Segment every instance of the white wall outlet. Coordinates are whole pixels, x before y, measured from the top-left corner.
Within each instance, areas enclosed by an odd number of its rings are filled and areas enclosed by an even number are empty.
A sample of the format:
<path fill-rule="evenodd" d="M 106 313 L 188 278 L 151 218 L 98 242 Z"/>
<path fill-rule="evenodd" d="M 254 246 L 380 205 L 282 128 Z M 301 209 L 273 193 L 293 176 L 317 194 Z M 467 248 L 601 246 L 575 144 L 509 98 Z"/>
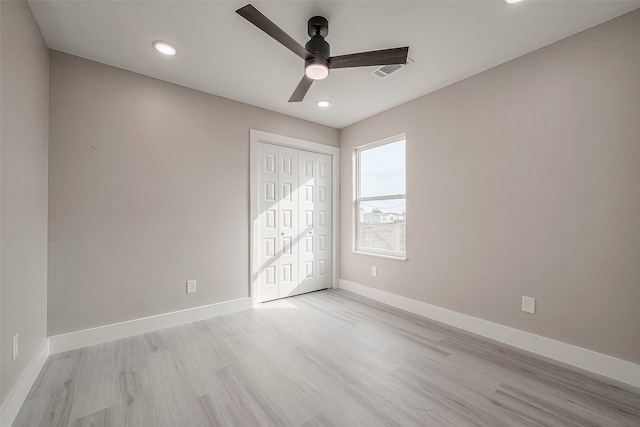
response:
<path fill-rule="evenodd" d="M 17 334 L 13 337 L 12 342 L 12 360 L 16 360 L 17 356 L 18 358 L 19 350 L 19 334 Z"/>
<path fill-rule="evenodd" d="M 535 313 L 536 298 L 524 296 L 522 298 L 522 311 L 524 312 L 531 313 Z"/>
<path fill-rule="evenodd" d="M 376 275 L 377 277 L 377 267 L 373 266 L 371 268 L 371 275 L 375 277 Z"/>
<path fill-rule="evenodd" d="M 191 293 L 195 293 L 197 289 L 196 280 L 191 280 L 187 281 L 186 293 L 188 294 Z"/>

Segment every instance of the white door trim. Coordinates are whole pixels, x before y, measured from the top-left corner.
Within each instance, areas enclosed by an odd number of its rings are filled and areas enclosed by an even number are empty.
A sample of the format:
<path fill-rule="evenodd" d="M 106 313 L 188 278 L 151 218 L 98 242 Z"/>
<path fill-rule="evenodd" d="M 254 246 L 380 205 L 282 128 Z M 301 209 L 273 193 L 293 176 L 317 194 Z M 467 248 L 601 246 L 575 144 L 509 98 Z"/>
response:
<path fill-rule="evenodd" d="M 332 240 L 331 244 L 332 268 L 331 274 L 332 288 L 338 288 L 338 274 L 339 270 L 338 259 L 339 213 L 338 205 L 339 201 L 339 168 L 340 148 L 279 135 L 251 129 L 250 134 L 250 249 L 249 256 L 250 260 L 249 271 L 250 295 L 254 308 L 259 304 L 257 296 L 257 273 L 258 269 L 257 260 L 258 241 L 256 242 L 257 236 L 254 232 L 254 224 L 258 217 L 257 196 L 258 192 L 257 185 L 258 180 L 257 173 L 258 163 L 257 148 L 259 143 L 264 143 L 310 151 L 331 156 L 332 176 Z"/>

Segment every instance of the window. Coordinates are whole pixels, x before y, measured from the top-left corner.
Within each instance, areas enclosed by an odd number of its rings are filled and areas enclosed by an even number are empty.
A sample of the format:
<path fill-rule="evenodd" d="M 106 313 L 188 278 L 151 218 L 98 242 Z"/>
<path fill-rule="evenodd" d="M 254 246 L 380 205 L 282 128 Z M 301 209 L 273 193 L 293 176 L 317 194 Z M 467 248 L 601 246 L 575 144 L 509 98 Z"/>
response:
<path fill-rule="evenodd" d="M 403 135 L 356 149 L 355 243 L 354 247 L 356 251 L 402 258 L 406 257 L 406 143 L 405 136 Z"/>

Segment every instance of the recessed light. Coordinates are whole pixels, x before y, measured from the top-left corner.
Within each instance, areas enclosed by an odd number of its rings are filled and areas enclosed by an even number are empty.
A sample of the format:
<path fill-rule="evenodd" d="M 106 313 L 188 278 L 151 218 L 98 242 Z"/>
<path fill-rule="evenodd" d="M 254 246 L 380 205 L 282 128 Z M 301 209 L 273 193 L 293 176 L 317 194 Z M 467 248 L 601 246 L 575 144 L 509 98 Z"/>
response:
<path fill-rule="evenodd" d="M 515 4 L 520 2 L 523 0 L 504 0 L 509 4 Z"/>
<path fill-rule="evenodd" d="M 316 103 L 318 107 L 322 108 L 326 108 L 330 106 L 331 104 L 331 102 L 327 100 L 320 100 Z"/>
<path fill-rule="evenodd" d="M 166 42 L 160 41 L 154 41 L 153 44 L 154 48 L 159 52 L 163 54 L 168 56 L 172 56 L 176 54 L 176 49 L 172 46 Z"/>

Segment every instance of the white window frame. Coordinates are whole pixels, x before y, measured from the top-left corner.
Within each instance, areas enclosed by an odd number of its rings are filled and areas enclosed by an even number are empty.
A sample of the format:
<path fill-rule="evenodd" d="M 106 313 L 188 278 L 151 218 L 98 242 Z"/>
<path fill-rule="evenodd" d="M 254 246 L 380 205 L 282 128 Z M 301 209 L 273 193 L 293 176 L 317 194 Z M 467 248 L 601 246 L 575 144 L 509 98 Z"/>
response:
<path fill-rule="evenodd" d="M 404 199 L 406 204 L 406 187 L 404 194 L 400 194 L 370 197 L 361 197 L 360 192 L 361 187 L 360 176 L 360 153 L 367 150 L 400 141 L 405 139 L 405 183 L 406 181 L 406 134 L 402 133 L 367 144 L 356 147 L 353 153 L 353 170 L 354 176 L 353 181 L 354 185 L 353 192 L 354 196 L 353 205 L 353 247 L 352 252 L 360 254 L 400 260 L 406 260 L 406 246 L 404 253 L 385 251 L 359 247 L 359 206 L 361 202 L 400 199 Z M 406 224 L 407 209 L 405 212 L 405 222 Z M 406 230 L 405 232 L 405 240 L 406 238 Z"/>

